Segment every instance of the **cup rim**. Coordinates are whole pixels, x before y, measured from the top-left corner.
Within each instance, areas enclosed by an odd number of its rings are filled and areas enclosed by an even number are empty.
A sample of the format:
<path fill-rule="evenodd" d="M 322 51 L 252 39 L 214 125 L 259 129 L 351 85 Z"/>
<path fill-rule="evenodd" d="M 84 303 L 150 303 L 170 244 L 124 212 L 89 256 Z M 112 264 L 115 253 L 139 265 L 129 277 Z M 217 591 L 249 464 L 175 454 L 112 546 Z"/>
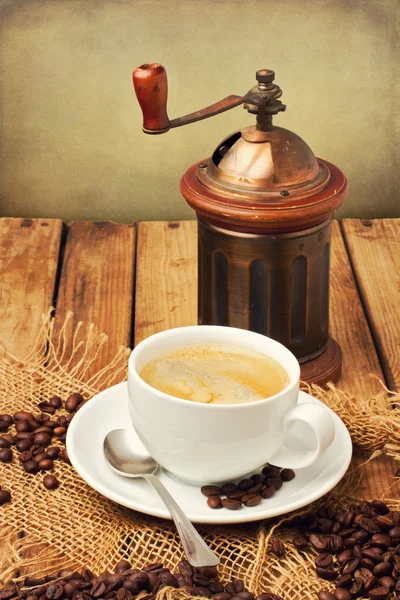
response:
<path fill-rule="evenodd" d="M 294 354 L 279 342 L 271 338 L 255 332 L 226 326 L 212 325 L 192 325 L 166 329 L 151 335 L 141 341 L 131 352 L 128 363 L 128 379 L 133 378 L 137 381 L 148 391 L 154 394 L 158 397 L 178 405 L 185 406 L 189 406 L 201 410 L 239 410 L 245 407 L 257 406 L 261 406 L 276 400 L 299 386 L 300 376 L 300 366 Z M 297 373 L 284 389 L 272 396 L 246 403 L 224 404 L 211 404 L 191 401 L 170 395 L 155 388 L 142 379 L 133 364 L 136 359 L 137 352 L 142 350 L 170 332 L 181 331 L 196 330 L 201 328 L 211 330 L 231 330 L 256 336 L 272 343 L 284 349 L 295 362 Z M 290 378 L 290 375 L 285 366 L 281 365 L 287 373 Z M 128 396 L 129 394 L 129 385 L 128 387 Z M 193 345 L 197 342 L 194 340 Z M 273 357 L 266 353 L 267 356 Z"/>

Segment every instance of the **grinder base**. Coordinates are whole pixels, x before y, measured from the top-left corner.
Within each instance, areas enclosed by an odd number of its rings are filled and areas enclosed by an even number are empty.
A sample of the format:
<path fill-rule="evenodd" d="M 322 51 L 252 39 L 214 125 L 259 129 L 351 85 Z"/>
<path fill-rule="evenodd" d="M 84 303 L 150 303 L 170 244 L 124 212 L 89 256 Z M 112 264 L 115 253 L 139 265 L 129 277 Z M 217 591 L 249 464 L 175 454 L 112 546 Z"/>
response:
<path fill-rule="evenodd" d="M 307 362 L 301 365 L 301 380 L 307 383 L 312 383 L 323 386 L 330 381 L 337 382 L 341 375 L 342 363 L 342 353 L 340 347 L 334 339 L 329 337 L 328 345 L 325 351 L 320 355 L 314 359 Z"/>

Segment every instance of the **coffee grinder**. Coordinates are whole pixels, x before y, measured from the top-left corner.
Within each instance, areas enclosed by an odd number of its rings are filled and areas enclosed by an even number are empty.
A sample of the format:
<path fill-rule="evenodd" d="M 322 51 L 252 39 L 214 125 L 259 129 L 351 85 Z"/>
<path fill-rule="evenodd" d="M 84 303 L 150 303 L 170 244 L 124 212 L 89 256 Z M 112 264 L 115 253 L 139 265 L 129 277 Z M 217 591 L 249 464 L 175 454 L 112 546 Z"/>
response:
<path fill-rule="evenodd" d="M 332 216 L 347 196 L 347 182 L 343 173 L 334 165 L 315 156 L 309 146 L 293 132 L 273 125 L 273 117 L 287 108 L 280 100 L 283 91 L 274 83 L 275 73 L 265 68 L 256 72 L 256 84 L 243 96 L 231 95 L 212 105 L 190 114 L 170 120 L 167 114 L 167 76 L 163 66 L 155 63 L 139 66 L 133 73 L 134 88 L 143 113 L 143 131 L 148 134 L 166 133 L 171 129 L 204 119 L 242 105 L 256 118 L 255 125 L 235 131 L 222 140 L 209 158 L 201 160 L 188 169 L 181 179 L 180 192 L 196 213 L 198 221 L 198 324 L 214 324 L 248 329 L 276 339 L 292 351 L 299 361 L 303 381 L 321 384 L 340 378 L 342 360 L 340 347 L 329 334 L 329 272 Z"/>

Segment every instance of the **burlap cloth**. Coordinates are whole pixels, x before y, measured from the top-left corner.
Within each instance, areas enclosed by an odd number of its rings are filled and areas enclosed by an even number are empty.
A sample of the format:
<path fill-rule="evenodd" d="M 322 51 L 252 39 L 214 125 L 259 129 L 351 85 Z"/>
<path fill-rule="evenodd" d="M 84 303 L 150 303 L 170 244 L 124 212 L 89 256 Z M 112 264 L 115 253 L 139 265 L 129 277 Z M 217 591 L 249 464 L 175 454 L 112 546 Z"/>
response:
<path fill-rule="evenodd" d="M 87 485 L 75 472 L 72 466 L 56 460 L 55 473 L 62 485 L 56 490 L 50 492 L 42 486 L 42 475 L 27 475 L 15 457 L 12 464 L 0 464 L 0 484 L 12 492 L 12 503 L 0 507 L 0 581 L 7 582 L 11 579 L 20 579 L 28 573 L 41 574 L 63 568 L 89 568 L 95 573 L 112 568 L 120 558 L 127 558 L 135 567 L 158 560 L 173 569 L 182 557 L 182 550 L 173 525 L 167 521 L 151 518 L 119 506 L 101 496 Z M 37 403 L 56 394 L 63 398 L 78 390 L 88 399 L 111 384 L 125 379 L 129 350 L 122 347 L 114 360 L 99 373 L 88 375 L 100 350 L 107 341 L 106 336 L 80 324 L 80 335 L 75 332 L 74 341 L 67 354 L 66 343 L 71 321 L 70 315 L 58 338 L 54 339 L 51 317 L 45 318 L 35 351 L 22 360 L 2 350 L 0 354 L 0 412 L 13 413 L 21 408 L 37 412 Z M 298 600 L 313 597 L 326 584 L 316 577 L 312 561 L 296 550 L 291 542 L 293 531 L 285 527 L 284 519 L 225 527 L 200 527 L 201 532 L 211 547 L 221 558 L 220 573 L 224 576 L 244 579 L 247 587 L 257 594 L 268 588 L 287 600 Z M 349 430 L 356 450 L 364 451 L 365 461 L 384 451 L 400 461 L 400 395 L 391 393 L 382 386 L 382 392 L 372 398 L 354 398 L 332 387 L 328 391 L 313 387 L 310 391 L 329 406 L 342 418 Z M 347 475 L 331 493 L 315 504 L 314 508 L 322 504 L 335 506 L 351 501 L 362 474 L 362 466 L 355 467 L 354 462 Z M 286 555 L 278 560 L 270 551 L 270 539 L 272 535 L 280 537 L 286 546 Z M 185 591 L 167 588 L 158 593 L 173 598 L 189 597 Z M 388 505 L 400 510 L 400 500 L 389 500 Z M 78 343 L 83 331 L 86 342 Z"/>

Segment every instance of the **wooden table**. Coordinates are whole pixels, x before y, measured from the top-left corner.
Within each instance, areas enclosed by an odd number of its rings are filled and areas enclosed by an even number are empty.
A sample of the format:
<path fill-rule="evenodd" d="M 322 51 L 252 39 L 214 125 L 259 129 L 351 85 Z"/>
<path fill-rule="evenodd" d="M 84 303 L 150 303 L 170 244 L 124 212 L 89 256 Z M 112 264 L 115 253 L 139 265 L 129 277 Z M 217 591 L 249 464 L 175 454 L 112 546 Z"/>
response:
<path fill-rule="evenodd" d="M 55 334 L 60 329 L 69 310 L 74 312 L 72 327 L 80 321 L 88 325 L 92 323 L 109 336 L 109 344 L 101 351 L 93 368 L 97 369 L 110 361 L 120 345 L 131 345 L 156 332 L 168 328 L 197 323 L 197 225 L 194 221 L 171 222 L 145 222 L 137 224 L 118 224 L 110 222 L 74 222 L 65 227 L 60 220 L 1 218 L 0 224 L 0 341 L 16 356 L 22 358 L 33 348 L 41 327 L 43 313 L 55 305 Z M 368 376 L 372 374 L 385 381 L 390 389 L 400 391 L 400 219 L 359 220 L 347 219 L 340 224 L 334 221 L 332 241 L 330 311 L 331 332 L 341 346 L 343 354 L 343 372 L 339 387 L 358 397 L 371 396 L 381 388 L 377 380 Z M 382 458 L 367 464 L 363 493 L 366 498 L 379 497 L 392 481 L 394 467 L 389 459 Z M 86 336 L 84 326 L 80 336 Z"/>

